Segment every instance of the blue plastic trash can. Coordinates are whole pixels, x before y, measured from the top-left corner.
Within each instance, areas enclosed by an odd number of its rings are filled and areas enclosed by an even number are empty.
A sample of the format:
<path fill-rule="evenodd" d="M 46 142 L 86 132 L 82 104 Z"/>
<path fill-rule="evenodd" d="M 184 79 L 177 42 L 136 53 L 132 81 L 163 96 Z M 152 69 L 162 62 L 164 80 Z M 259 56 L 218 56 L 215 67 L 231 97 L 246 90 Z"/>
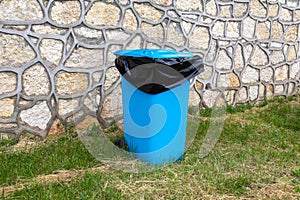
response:
<path fill-rule="evenodd" d="M 173 50 L 157 49 L 143 49 L 141 50 L 120 50 L 114 53 L 117 57 L 116 61 L 116 65 L 121 73 L 123 113 L 124 123 L 124 137 L 130 151 L 141 161 L 154 165 L 163 165 L 171 163 L 178 160 L 183 156 L 185 148 L 187 118 L 188 108 L 189 89 L 190 85 L 189 79 L 203 71 L 203 65 L 200 57 L 195 57 L 190 53 L 177 52 Z M 191 71 L 191 66 L 193 71 L 189 74 L 183 74 L 179 72 L 178 65 L 182 65 L 183 61 L 189 62 L 185 60 L 190 60 L 190 65 L 181 67 L 181 71 Z M 138 64 L 136 66 L 142 68 L 136 72 L 129 69 L 133 62 Z M 174 61 L 177 65 L 169 73 L 168 65 Z M 133 79 L 146 80 L 149 76 L 151 79 L 139 85 Z M 175 76 L 179 76 L 173 80 L 177 83 L 167 81 L 167 79 L 171 79 Z M 128 68 L 126 72 L 121 72 L 123 68 Z M 155 72 L 151 68 L 152 66 L 157 68 Z M 160 81 L 154 80 L 159 76 Z M 167 70 L 159 71 L 164 68 Z M 123 58 L 121 62 L 118 59 Z M 146 88 L 140 87 L 146 85 Z"/>

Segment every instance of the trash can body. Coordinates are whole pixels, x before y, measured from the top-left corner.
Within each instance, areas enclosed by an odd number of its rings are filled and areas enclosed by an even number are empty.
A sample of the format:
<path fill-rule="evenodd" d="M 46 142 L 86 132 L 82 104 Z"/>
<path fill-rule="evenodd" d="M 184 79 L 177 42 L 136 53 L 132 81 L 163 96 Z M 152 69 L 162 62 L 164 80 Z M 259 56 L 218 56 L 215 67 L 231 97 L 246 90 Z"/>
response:
<path fill-rule="evenodd" d="M 188 105 L 189 89 L 190 85 L 188 81 L 177 87 L 158 94 L 148 94 L 140 90 L 138 90 L 130 83 L 126 79 L 122 77 L 122 97 L 123 105 L 124 127 L 124 135 L 129 151 L 133 153 L 138 159 L 144 162 L 156 165 L 162 165 L 174 162 L 181 158 L 184 153 L 185 145 Z"/>
<path fill-rule="evenodd" d="M 153 50 L 143 49 L 141 50 L 120 50 L 114 53 L 117 57 L 115 61 L 117 68 L 121 74 L 124 129 L 124 137 L 130 151 L 140 160 L 147 163 L 155 165 L 164 165 L 178 160 L 183 156 L 185 148 L 186 133 L 188 106 L 189 91 L 190 85 L 189 80 L 204 71 L 203 61 L 199 56 L 195 56 L 188 52 L 177 52 L 173 50 L 159 49 Z"/>

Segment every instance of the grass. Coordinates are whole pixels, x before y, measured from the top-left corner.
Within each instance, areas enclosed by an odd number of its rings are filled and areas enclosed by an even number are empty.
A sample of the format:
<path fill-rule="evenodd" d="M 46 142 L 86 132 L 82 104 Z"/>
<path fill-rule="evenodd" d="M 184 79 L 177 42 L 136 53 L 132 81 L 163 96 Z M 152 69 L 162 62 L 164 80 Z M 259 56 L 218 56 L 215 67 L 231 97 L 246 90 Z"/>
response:
<path fill-rule="evenodd" d="M 2 193 L 2 199 L 135 199 L 221 199 L 237 199 L 241 198 L 258 199 L 300 199 L 300 100 L 298 96 L 287 99 L 277 99 L 270 101 L 265 101 L 261 104 L 254 107 L 250 105 L 235 108 L 229 107 L 225 125 L 221 136 L 216 146 L 207 157 L 200 159 L 198 152 L 209 125 L 210 110 L 201 111 L 200 124 L 195 140 L 181 161 L 152 172 L 135 174 L 110 169 L 103 171 L 87 171 L 81 176 L 75 176 L 70 179 L 43 183 L 35 181 L 35 177 L 53 173 L 58 170 L 85 169 L 102 165 L 90 155 L 72 131 L 63 136 L 48 140 L 26 152 L 22 151 L 13 152 L 5 151 L 0 155 L 0 186 L 12 186 L 28 182 L 23 189 L 17 190 L 5 197 Z M 117 131 L 116 127 L 112 127 L 105 132 L 108 134 Z M 9 148 L 14 143 L 3 145 L 1 150 Z M 111 137 L 115 140 L 115 136 Z"/>
<path fill-rule="evenodd" d="M 18 139 L 16 138 L 9 138 L 11 139 L 6 139 L 0 140 L 0 150 L 3 150 L 1 149 L 5 150 L 5 148 L 9 147 L 18 143 Z"/>
<path fill-rule="evenodd" d="M 33 178 L 39 175 L 45 174 L 49 174 L 59 169 L 77 169 L 88 168 L 99 164 L 88 152 L 85 148 L 83 144 L 77 139 L 69 135 L 65 135 L 54 140 L 46 142 L 42 144 L 37 147 L 31 149 L 27 152 L 22 151 L 18 151 L 10 153 L 4 153 L 0 154 L 0 185 L 3 186 L 15 184 L 21 180 Z"/>
<path fill-rule="evenodd" d="M 29 199 L 79 199 L 83 200 L 88 199 L 117 199 L 121 198 L 121 192 L 117 191 L 111 186 L 105 186 L 106 182 L 104 181 L 110 178 L 108 175 L 96 176 L 94 174 L 85 174 L 81 179 L 77 179 L 73 180 L 70 184 L 63 185 L 60 183 L 54 183 L 46 186 L 41 184 L 34 184 L 30 187 L 20 191 L 15 192 L 13 198 L 22 199 L 26 200 Z"/>

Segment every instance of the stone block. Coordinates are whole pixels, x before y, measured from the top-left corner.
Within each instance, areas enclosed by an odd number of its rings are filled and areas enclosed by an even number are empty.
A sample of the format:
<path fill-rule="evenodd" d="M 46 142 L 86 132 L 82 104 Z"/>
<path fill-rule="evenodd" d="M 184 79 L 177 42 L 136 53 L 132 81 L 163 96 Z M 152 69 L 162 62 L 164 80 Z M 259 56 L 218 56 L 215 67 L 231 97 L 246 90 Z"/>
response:
<path fill-rule="evenodd" d="M 100 95 L 98 89 L 96 89 L 91 92 L 89 92 L 84 100 L 84 104 L 91 112 L 96 113 L 97 110 L 99 105 L 100 105 Z"/>
<path fill-rule="evenodd" d="M 234 15 L 237 18 L 241 18 L 245 16 L 246 16 L 248 7 L 248 3 L 243 3 L 235 2 L 234 5 L 233 9 Z"/>
<path fill-rule="evenodd" d="M 244 87 L 242 87 L 237 93 L 237 101 L 240 103 L 244 103 L 246 102 L 248 98 L 247 89 Z"/>
<path fill-rule="evenodd" d="M 260 84 L 259 87 L 259 98 L 262 99 L 267 95 L 265 95 L 266 93 L 266 86 L 262 84 Z"/>
<path fill-rule="evenodd" d="M 224 94 L 226 102 L 227 102 L 227 104 L 231 106 L 234 105 L 235 99 L 235 92 L 236 94 L 235 90 L 225 90 Z"/>
<path fill-rule="evenodd" d="M 262 69 L 260 75 L 260 80 L 266 82 L 271 82 L 273 79 L 274 72 L 272 68 L 271 67 L 267 67 L 267 68 Z"/>
<path fill-rule="evenodd" d="M 238 76 L 232 72 L 230 73 L 222 74 L 219 76 L 219 80 L 217 82 L 217 86 L 223 88 L 236 88 L 240 87 L 240 82 Z"/>
<path fill-rule="evenodd" d="M 78 98 L 74 98 L 72 99 L 59 99 L 58 102 L 58 113 L 61 117 L 62 116 L 73 114 L 71 113 L 75 111 L 80 107 L 79 103 L 80 99 Z"/>
<path fill-rule="evenodd" d="M 253 68 L 249 66 L 247 66 L 242 74 L 241 79 L 242 82 L 246 84 L 253 83 L 257 83 L 259 79 L 259 74 L 258 70 Z"/>
<path fill-rule="evenodd" d="M 256 66 L 262 66 L 266 65 L 269 61 L 267 54 L 260 46 L 256 46 L 254 49 L 253 55 L 250 62 L 252 62 L 250 63 Z"/>
<path fill-rule="evenodd" d="M 51 62 L 48 64 L 57 66 L 59 63 L 62 57 L 63 43 L 62 41 L 53 39 L 44 39 L 41 41 L 40 48 L 40 53 L 42 58 L 46 61 Z"/>
<path fill-rule="evenodd" d="M 199 49 L 208 49 L 210 40 L 210 34 L 208 28 L 204 27 L 196 26 L 189 39 L 189 46 L 190 48 Z"/>
<path fill-rule="evenodd" d="M 135 31 L 136 30 L 138 25 L 137 22 L 136 16 L 133 14 L 132 10 L 128 9 L 125 13 L 125 15 L 123 21 L 123 27 L 128 30 L 133 31 Z"/>
<path fill-rule="evenodd" d="M 244 19 L 242 23 L 242 36 L 243 36 L 250 39 L 254 37 L 255 30 L 255 26 L 256 22 L 252 18 L 248 17 Z"/>
<path fill-rule="evenodd" d="M 16 0 L 2 0 L 0 3 L 0 21 L 7 21 L 5 20 L 14 21 L 26 21 L 41 20 L 43 17 L 43 13 L 41 8 L 37 0 L 24 0 L 20 1 Z"/>
<path fill-rule="evenodd" d="M 239 44 L 238 46 L 237 44 L 236 50 L 234 56 L 234 69 L 238 71 L 240 71 L 244 68 L 245 62 L 244 62 L 242 46 Z"/>
<path fill-rule="evenodd" d="M 85 69 L 98 68 L 102 68 L 104 60 L 104 50 L 102 49 L 88 49 L 81 47 L 80 47 L 76 49 L 75 48 L 68 60 L 66 61 L 65 66 L 69 68 L 81 68 Z"/>
<path fill-rule="evenodd" d="M 92 76 L 93 86 L 95 86 L 95 85 L 100 83 L 102 78 L 103 72 L 104 71 L 97 71 L 93 73 Z"/>
<path fill-rule="evenodd" d="M 46 70 L 41 64 L 37 64 L 33 66 L 26 69 L 22 75 L 22 83 L 24 94 L 30 96 L 45 96 L 49 94 L 50 92 L 51 83 Z"/>
<path fill-rule="evenodd" d="M 28 62 L 32 60 L 36 57 L 36 55 L 32 48 L 29 46 L 27 42 L 23 37 L 15 35 L 12 35 L 0 33 L 0 66 L 3 66 L 7 65 L 15 67 L 19 67 L 23 64 Z"/>
<path fill-rule="evenodd" d="M 117 26 L 120 20 L 121 11 L 120 10 L 117 6 L 110 4 L 109 4 L 102 2 L 94 2 L 92 6 L 88 12 L 87 13 L 85 17 L 86 22 L 91 25 L 96 26 Z M 114 15 L 113 16 L 113 17 L 110 16 Z"/>
<path fill-rule="evenodd" d="M 215 0 L 214 0 L 207 2 L 205 8 L 207 14 L 211 16 L 217 16 L 218 14 L 217 6 L 215 2 Z"/>
<path fill-rule="evenodd" d="M 106 60 L 107 58 L 105 66 L 106 67 L 110 66 L 115 65 L 115 61 L 116 55 L 115 57 L 114 52 L 123 48 L 121 45 L 110 45 L 108 48 L 108 50 L 106 56 Z"/>
<path fill-rule="evenodd" d="M 249 97 L 250 101 L 253 101 L 257 99 L 258 98 L 259 86 L 250 86 L 249 89 Z"/>
<path fill-rule="evenodd" d="M 261 22 L 257 24 L 256 33 L 256 35 L 257 39 L 262 40 L 268 40 L 270 36 L 270 23 L 268 22 Z"/>
<path fill-rule="evenodd" d="M 189 101 L 188 105 L 191 106 L 199 106 L 200 100 L 201 102 L 199 94 L 193 89 L 192 88 L 189 92 Z"/>
<path fill-rule="evenodd" d="M 212 75 L 213 67 L 205 65 L 204 66 L 204 72 L 200 73 L 198 76 L 199 79 L 206 80 L 210 79 Z"/>
<path fill-rule="evenodd" d="M 298 26 L 300 25 L 291 25 L 291 27 L 290 25 L 285 33 L 284 40 L 288 42 L 295 42 L 297 40 L 298 36 Z"/>
<path fill-rule="evenodd" d="M 234 17 L 232 15 L 232 6 L 230 5 L 222 5 L 224 6 L 219 5 L 220 13 L 220 17 L 226 18 L 230 18 Z"/>
<path fill-rule="evenodd" d="M 134 8 L 138 14 L 140 18 L 146 19 L 152 22 L 156 22 L 160 20 L 162 18 L 163 14 L 163 12 L 155 8 L 148 3 L 134 3 Z"/>
<path fill-rule="evenodd" d="M 225 22 L 221 21 L 216 21 L 213 26 L 212 29 L 212 35 L 222 37 L 224 37 L 225 33 Z"/>
<path fill-rule="evenodd" d="M 238 39 L 240 36 L 240 23 L 238 22 L 228 22 L 227 25 L 226 32 L 226 36 L 227 38 L 231 38 Z"/>
<path fill-rule="evenodd" d="M 291 45 L 288 49 L 287 61 L 292 62 L 290 61 L 296 60 L 297 56 L 297 52 L 296 47 L 294 44 L 292 47 Z"/>
<path fill-rule="evenodd" d="M 181 27 L 179 23 L 175 23 L 171 22 L 169 26 L 167 32 L 167 42 L 172 44 L 176 46 L 183 47 L 185 43 L 185 39 L 182 32 Z"/>
<path fill-rule="evenodd" d="M 153 40 L 159 42 L 163 42 L 164 36 L 164 31 L 163 27 L 159 24 L 160 25 L 153 25 L 146 23 L 142 23 L 141 31 L 148 37 Z"/>
<path fill-rule="evenodd" d="M 59 28 L 46 24 L 42 24 L 38 25 L 32 25 L 32 31 L 36 33 L 43 34 L 49 34 L 62 35 L 66 34 L 67 30 L 68 29 Z"/>
<path fill-rule="evenodd" d="M 17 75 L 16 73 L 8 72 L 0 72 L 0 95 L 3 94 L 13 92 L 17 89 Z"/>
<path fill-rule="evenodd" d="M 232 61 L 227 52 L 223 49 L 222 48 L 219 52 L 218 56 L 217 57 L 216 63 L 215 65 L 216 69 L 224 70 L 228 70 L 232 68 Z"/>
<path fill-rule="evenodd" d="M 293 18 L 294 16 L 293 21 L 298 22 L 300 21 L 300 9 L 298 9 L 294 11 L 294 13 Z"/>
<path fill-rule="evenodd" d="M 26 25 L 3 25 L 4 30 L 5 29 L 8 29 L 20 31 L 24 31 L 28 28 L 27 27 Z"/>
<path fill-rule="evenodd" d="M 284 86 L 282 85 L 275 85 L 274 92 L 275 95 L 280 95 L 284 93 Z"/>
<path fill-rule="evenodd" d="M 250 9 L 248 10 L 250 10 L 250 14 L 255 17 L 260 18 L 265 18 L 267 15 L 267 11 L 266 7 L 261 1 L 257 0 L 251 0 L 249 4 Z"/>
<path fill-rule="evenodd" d="M 111 67 L 107 69 L 105 75 L 106 78 L 105 79 L 104 88 L 103 86 L 104 90 L 107 90 L 119 79 L 120 75 L 120 74 L 116 67 Z"/>
<path fill-rule="evenodd" d="M 282 48 L 283 44 L 279 42 L 271 42 L 270 44 L 270 48 L 268 49 L 273 50 L 282 50 Z"/>
<path fill-rule="evenodd" d="M 42 101 L 38 102 L 32 107 L 28 109 L 20 111 L 20 119 L 22 123 L 32 128 L 37 128 L 41 130 L 45 130 L 47 128 L 48 124 L 52 117 L 51 111 L 50 110 L 46 102 L 47 101 Z"/>
<path fill-rule="evenodd" d="M 0 123 L 0 129 L 14 129 L 18 128 L 18 124 L 16 123 Z M 0 142 L 2 138 L 3 139 L 7 139 L 6 138 L 8 139 L 9 138 L 5 136 L 13 135 L 13 133 L 1 133 L 0 131 Z"/>
<path fill-rule="evenodd" d="M 273 63 L 273 65 L 281 63 L 285 61 L 285 57 L 282 51 L 283 50 L 279 50 L 277 51 L 273 51 L 270 55 L 270 59 L 272 65 Z"/>
<path fill-rule="evenodd" d="M 220 94 L 220 92 L 219 91 L 205 90 L 203 93 L 203 101 L 206 106 L 210 108 L 212 108 L 218 100 L 218 98 Z"/>
<path fill-rule="evenodd" d="M 286 65 L 282 65 L 284 66 L 277 67 L 275 70 L 275 81 L 278 82 L 282 81 L 287 80 L 288 76 L 288 66 Z"/>
<path fill-rule="evenodd" d="M 211 63 L 214 62 L 216 56 L 217 50 L 217 44 L 216 40 L 212 40 L 210 46 L 210 48 L 208 52 L 205 56 L 205 60 L 207 63 Z"/>
<path fill-rule="evenodd" d="M 277 17 L 279 12 L 279 8 L 278 4 L 269 4 L 269 9 L 268 16 L 272 18 L 273 18 Z"/>
<path fill-rule="evenodd" d="M 246 44 L 245 46 L 244 44 L 243 50 L 245 62 L 249 62 L 249 59 L 250 61 L 252 57 L 250 57 L 254 48 L 251 44 Z"/>
<path fill-rule="evenodd" d="M 13 116 L 15 108 L 15 98 L 2 98 L 4 99 L 0 99 L 0 119 L 7 118 L 9 118 Z"/>
<path fill-rule="evenodd" d="M 55 77 L 55 84 L 56 92 L 60 95 L 65 95 L 76 94 L 81 93 L 87 90 L 89 84 L 88 75 L 83 73 L 79 73 L 61 71 L 57 73 Z"/>
<path fill-rule="evenodd" d="M 140 35 L 138 35 L 132 39 L 130 43 L 126 46 L 126 49 L 132 49 L 143 48 L 143 42 L 144 38 L 143 40 Z M 159 48 L 159 46 L 155 47 L 152 48 Z"/>
<path fill-rule="evenodd" d="M 181 26 L 182 24 L 183 31 L 188 35 L 190 32 L 192 28 L 193 24 L 185 21 L 182 21 Z"/>
<path fill-rule="evenodd" d="M 290 66 L 290 78 L 295 79 L 300 78 L 300 63 L 299 61 L 295 63 Z"/>
<path fill-rule="evenodd" d="M 279 20 L 285 22 L 291 22 L 292 20 L 292 11 L 291 11 L 288 9 L 281 7 L 280 10 Z"/>
<path fill-rule="evenodd" d="M 92 45 L 99 45 L 104 43 L 104 39 L 102 31 L 100 30 L 93 29 L 85 27 L 78 27 L 73 29 L 77 40 L 82 43 Z M 90 50 L 92 50 L 91 48 Z"/>
<path fill-rule="evenodd" d="M 281 39 L 281 38 L 283 34 L 283 27 L 281 23 L 277 21 L 273 21 L 272 24 L 272 32 L 271 36 L 273 39 L 277 39 L 277 40 Z"/>
<path fill-rule="evenodd" d="M 203 9 L 202 3 L 198 0 L 177 0 L 176 3 L 176 8 L 181 11 L 202 11 Z"/>
<path fill-rule="evenodd" d="M 266 88 L 264 96 L 268 98 L 270 98 L 274 96 L 274 86 L 272 85 L 267 85 Z"/>
<path fill-rule="evenodd" d="M 54 1 L 51 7 L 50 12 L 51 19 L 55 22 L 59 24 L 66 25 L 72 24 L 73 23 L 78 22 L 81 15 L 81 6 L 79 1 L 77 0 L 69 0 L 67 1 Z"/>
<path fill-rule="evenodd" d="M 102 112 L 101 110 L 101 117 L 108 120 L 117 119 L 118 116 L 122 116 L 123 111 L 122 110 L 122 93 L 121 84 L 119 84 L 113 91 L 113 92 L 106 96 L 104 100 Z"/>
<path fill-rule="evenodd" d="M 198 81 L 197 82 L 196 80 L 195 85 L 196 90 L 201 91 L 199 90 L 203 90 L 204 86 L 204 84 L 202 82 Z"/>
<path fill-rule="evenodd" d="M 159 5 L 164 6 L 170 6 L 172 4 L 172 0 L 149 0 L 152 2 Z"/>

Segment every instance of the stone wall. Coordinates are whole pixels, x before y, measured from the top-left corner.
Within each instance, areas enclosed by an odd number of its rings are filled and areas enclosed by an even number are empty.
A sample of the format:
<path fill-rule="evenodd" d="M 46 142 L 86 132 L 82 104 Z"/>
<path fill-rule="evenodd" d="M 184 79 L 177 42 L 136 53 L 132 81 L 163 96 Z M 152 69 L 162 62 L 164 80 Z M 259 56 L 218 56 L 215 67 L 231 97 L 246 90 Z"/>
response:
<path fill-rule="evenodd" d="M 18 135 L 25 131 L 45 137 L 50 129 L 58 125 L 58 119 L 63 123 L 78 122 L 89 117 L 95 117 L 97 108 L 100 108 L 101 124 L 108 125 L 112 117 L 113 94 L 120 94 L 120 78 L 117 71 L 113 66 L 114 57 L 112 53 L 117 49 L 148 48 L 170 48 L 178 50 L 189 50 L 194 54 L 202 56 L 205 64 L 205 71 L 191 82 L 193 86 L 190 92 L 190 105 L 212 106 L 216 98 L 221 94 L 227 101 L 229 106 L 248 102 L 255 103 L 267 97 L 292 95 L 300 92 L 300 64 L 299 59 L 300 25 L 300 5 L 298 0 L 234 0 L 152 0 L 148 1 L 110 0 L 101 1 L 89 0 L 70 0 L 66 1 L 52 0 L 0 0 L 0 132 L 10 132 Z"/>

